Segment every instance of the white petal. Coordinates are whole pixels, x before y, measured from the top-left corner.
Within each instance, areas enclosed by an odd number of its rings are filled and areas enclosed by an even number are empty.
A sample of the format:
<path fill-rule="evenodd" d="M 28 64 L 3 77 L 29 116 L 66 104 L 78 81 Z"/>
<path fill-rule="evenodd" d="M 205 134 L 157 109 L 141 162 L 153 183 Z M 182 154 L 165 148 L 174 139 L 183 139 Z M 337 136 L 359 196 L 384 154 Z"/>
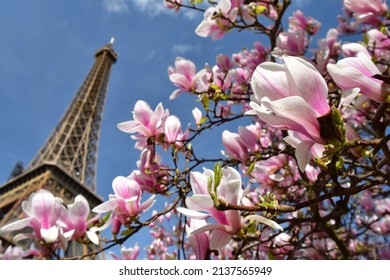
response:
<path fill-rule="evenodd" d="M 59 231 L 57 227 L 58 226 L 52 226 L 51 228 L 47 229 L 40 229 L 40 232 L 43 240 L 48 243 L 52 243 L 56 241 L 57 240 L 59 235 Z"/>
<path fill-rule="evenodd" d="M 98 213 L 105 213 L 113 210 L 117 205 L 117 201 L 115 200 L 110 200 L 106 201 L 92 209 L 93 212 Z"/>
<path fill-rule="evenodd" d="M 201 220 L 205 219 L 210 216 L 209 215 L 209 214 L 204 213 L 189 209 L 188 208 L 178 207 L 177 210 L 180 214 L 181 213 L 187 217 L 192 219 Z"/>
<path fill-rule="evenodd" d="M 36 219 L 33 217 L 29 217 L 31 218 L 27 218 L 13 222 L 5 226 L 0 229 L 1 232 L 12 231 L 22 229 L 28 226 L 30 226 L 29 225 L 33 219 Z"/>
<path fill-rule="evenodd" d="M 310 151 L 314 144 L 315 143 L 309 140 L 304 140 L 306 141 L 302 141 L 296 148 L 295 154 L 298 162 L 298 167 L 303 173 L 306 167 L 306 166 L 310 160 L 311 155 L 311 151 Z"/>
<path fill-rule="evenodd" d="M 275 228 L 280 230 L 283 231 L 283 228 L 277 223 L 271 220 L 261 216 L 257 215 L 249 215 L 243 219 L 243 223 L 245 223 L 251 220 L 254 220 L 267 225 L 275 229 Z"/>
<path fill-rule="evenodd" d="M 99 245 L 99 238 L 97 234 L 95 233 L 97 232 L 91 231 L 87 231 L 86 234 L 89 240 L 96 245 Z"/>

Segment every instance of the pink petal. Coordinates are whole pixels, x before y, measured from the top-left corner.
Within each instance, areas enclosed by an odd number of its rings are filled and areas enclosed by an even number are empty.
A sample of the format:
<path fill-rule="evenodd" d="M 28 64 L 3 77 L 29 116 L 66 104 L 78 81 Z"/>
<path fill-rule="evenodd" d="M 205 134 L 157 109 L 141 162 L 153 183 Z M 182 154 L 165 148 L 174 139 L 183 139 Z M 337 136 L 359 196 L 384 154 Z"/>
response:
<path fill-rule="evenodd" d="M 71 217 L 77 217 L 82 219 L 85 221 L 89 214 L 90 210 L 89 204 L 88 203 L 86 199 L 81 195 L 77 195 L 73 204 L 68 205 L 68 211 Z"/>
<path fill-rule="evenodd" d="M 181 57 L 177 57 L 175 61 L 175 72 L 181 74 L 185 77 L 190 81 L 195 73 L 196 71 L 196 67 L 194 63 L 190 60 Z"/>
<path fill-rule="evenodd" d="M 31 195 L 29 200 L 31 200 L 32 210 L 34 216 L 39 220 L 40 220 L 41 226 L 44 228 L 49 228 L 51 225 L 52 219 L 55 209 L 55 199 L 53 194 L 43 189 Z"/>
<path fill-rule="evenodd" d="M 175 85 L 180 87 L 181 88 L 186 90 L 189 91 L 192 89 L 191 80 L 189 80 L 183 75 L 179 73 L 174 73 L 169 76 L 169 78 Z"/>
<path fill-rule="evenodd" d="M 192 190 L 194 194 L 208 194 L 207 185 L 208 183 L 206 178 L 202 173 L 198 172 L 191 172 L 190 177 L 190 183 Z"/>
<path fill-rule="evenodd" d="M 294 95 L 301 96 L 309 105 L 313 109 L 321 115 L 328 113 L 329 109 L 329 106 L 327 102 L 327 98 L 328 90 L 327 85 L 324 79 L 314 66 L 310 63 L 303 59 L 298 57 L 283 56 L 286 67 L 288 70 L 286 73 L 288 81 L 288 85 L 291 91 L 295 93 Z"/>
<path fill-rule="evenodd" d="M 324 141 L 320 136 L 319 124 L 316 118 L 320 115 L 308 105 L 302 97 L 298 96 L 291 96 L 271 102 L 268 98 L 262 98 L 262 104 L 277 115 L 269 115 L 262 113 L 257 115 L 266 122 L 276 127 L 287 129 L 303 133 L 303 134 L 319 143 L 323 143 Z"/>
<path fill-rule="evenodd" d="M 252 77 L 251 86 L 255 94 L 256 99 L 259 101 L 266 96 L 271 100 L 276 100 L 288 96 L 289 91 L 289 87 L 287 82 L 286 71 L 285 66 L 283 65 L 270 62 L 264 62 L 257 67 Z M 278 81 L 277 83 L 274 81 Z"/>
<path fill-rule="evenodd" d="M 175 143 L 179 134 L 181 131 L 181 125 L 180 121 L 177 117 L 172 115 L 167 118 L 164 125 L 164 131 L 167 143 Z"/>
<path fill-rule="evenodd" d="M 133 116 L 134 114 L 134 120 L 135 120 L 146 126 L 149 124 L 151 116 L 153 113 L 148 103 L 144 102 L 146 101 L 138 100 L 140 101 L 137 101 L 134 107 Z"/>

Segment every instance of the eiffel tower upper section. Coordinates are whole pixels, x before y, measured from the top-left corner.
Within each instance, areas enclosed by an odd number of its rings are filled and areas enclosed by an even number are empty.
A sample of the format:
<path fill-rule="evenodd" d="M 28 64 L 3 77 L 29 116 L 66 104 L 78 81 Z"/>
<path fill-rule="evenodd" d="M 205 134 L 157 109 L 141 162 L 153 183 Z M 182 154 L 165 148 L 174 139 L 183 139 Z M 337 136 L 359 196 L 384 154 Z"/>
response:
<path fill-rule="evenodd" d="M 90 190 L 96 192 L 95 174 L 96 176 L 97 153 L 102 115 L 111 66 L 116 62 L 118 55 L 112 48 L 113 39 L 110 43 L 104 46 L 95 53 L 95 62 L 76 95 L 57 125 L 41 148 L 31 162 L 29 167 L 30 169 L 45 163 L 58 166 L 72 177 Z"/>

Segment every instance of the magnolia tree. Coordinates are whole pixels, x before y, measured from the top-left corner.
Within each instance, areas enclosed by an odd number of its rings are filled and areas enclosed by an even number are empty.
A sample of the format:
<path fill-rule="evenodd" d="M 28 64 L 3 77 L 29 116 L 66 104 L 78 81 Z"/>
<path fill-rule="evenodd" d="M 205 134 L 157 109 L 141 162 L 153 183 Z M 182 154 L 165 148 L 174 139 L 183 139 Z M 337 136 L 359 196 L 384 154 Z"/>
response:
<path fill-rule="evenodd" d="M 178 11 L 189 9 L 205 14 L 195 31 L 197 35 L 217 40 L 232 30 L 247 30 L 263 36 L 262 43 L 255 42 L 252 49 L 245 49 L 232 55 L 221 54 L 216 57 L 216 63 L 200 69 L 191 61 L 180 56 L 168 70 L 169 79 L 178 88 L 169 97 L 178 100 L 182 94 L 192 94 L 199 105 L 192 112 L 196 125 L 184 129 L 178 117 L 170 114 L 161 103 L 154 109 L 142 100 L 135 103 L 132 119 L 118 124 L 119 129 L 130 134 L 140 152 L 139 167 L 127 176 L 119 176 L 112 181 L 113 193 L 105 202 L 91 210 L 83 196 L 76 196 L 73 204 L 65 205 L 45 189 L 34 193 L 22 205 L 26 218 L 2 227 L 3 232 L 17 231 L 29 227 L 31 231 L 15 235 L 15 244 L 22 239 L 35 240 L 29 249 L 14 247 L 0 248 L 1 258 L 67 258 L 64 254 L 69 242 L 78 242 L 94 248 L 92 252 L 77 258 L 95 257 L 104 251 L 110 252 L 114 246 L 122 246 L 121 253 L 112 254 L 115 259 L 136 259 L 144 249 L 143 257 L 150 259 L 390 259 L 390 253 L 390 173 L 389 126 L 390 120 L 390 78 L 389 74 L 390 42 L 388 27 L 390 16 L 386 2 L 379 0 L 344 0 L 338 28 L 328 30 L 325 38 L 319 39 L 314 50 L 309 44 L 320 27 L 320 22 L 298 10 L 289 15 L 287 30 L 282 27 L 291 0 L 208 0 L 164 0 L 166 7 Z M 202 152 L 201 140 L 205 132 L 217 127 L 227 127 L 219 137 L 224 148 L 221 157 L 212 157 Z M 139 231 L 146 227 L 154 240 L 144 248 L 138 246 Z M 349 33 L 361 38 L 356 42 L 343 42 Z M 99 233 L 107 228 L 113 236 L 105 239 Z M 234 127 L 237 120 L 243 125 Z"/>

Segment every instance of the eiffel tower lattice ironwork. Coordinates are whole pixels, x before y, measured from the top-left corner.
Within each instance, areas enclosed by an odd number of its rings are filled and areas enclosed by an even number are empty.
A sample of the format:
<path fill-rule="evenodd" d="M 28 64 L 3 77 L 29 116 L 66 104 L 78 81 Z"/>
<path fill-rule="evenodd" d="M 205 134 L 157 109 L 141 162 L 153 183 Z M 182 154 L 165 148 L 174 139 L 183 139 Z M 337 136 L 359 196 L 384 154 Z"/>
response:
<path fill-rule="evenodd" d="M 112 41 L 98 50 L 95 54 L 95 62 L 80 88 L 52 133 L 33 159 L 26 170 L 19 172 L 0 187 L 0 227 L 22 216 L 21 202 L 27 198 L 33 192 L 42 188 L 50 190 L 57 196 L 62 198 L 65 204 L 71 203 L 76 195 L 81 194 L 89 201 L 91 208 L 103 202 L 96 192 L 96 172 L 97 154 L 101 121 L 111 66 L 116 62 L 118 54 L 112 49 Z"/>

